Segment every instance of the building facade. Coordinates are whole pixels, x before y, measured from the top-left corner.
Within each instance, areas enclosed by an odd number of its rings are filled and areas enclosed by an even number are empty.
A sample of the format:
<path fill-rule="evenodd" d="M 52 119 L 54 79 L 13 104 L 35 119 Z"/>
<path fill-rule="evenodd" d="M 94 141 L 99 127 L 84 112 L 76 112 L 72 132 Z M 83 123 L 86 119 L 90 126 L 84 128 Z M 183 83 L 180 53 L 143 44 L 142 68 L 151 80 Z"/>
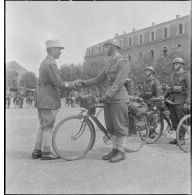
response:
<path fill-rule="evenodd" d="M 178 14 L 175 19 L 165 22 L 159 24 L 151 23 L 153 24 L 149 27 L 138 30 L 134 29 L 129 33 L 124 32 L 122 35 L 114 34 L 116 35 L 110 39 L 116 38 L 115 39 L 119 40 L 122 47 L 121 54 L 129 56 L 130 61 L 135 62 L 139 62 L 139 59 L 143 59 L 143 56 L 150 60 L 151 65 L 156 63 L 157 58 L 162 55 L 165 55 L 172 52 L 177 51 L 183 54 L 187 59 L 191 59 L 191 16 L 189 15 L 181 17 Z M 92 59 L 100 58 L 104 58 L 104 54 L 103 45 L 107 40 L 87 48 L 85 56 L 85 61 Z"/>

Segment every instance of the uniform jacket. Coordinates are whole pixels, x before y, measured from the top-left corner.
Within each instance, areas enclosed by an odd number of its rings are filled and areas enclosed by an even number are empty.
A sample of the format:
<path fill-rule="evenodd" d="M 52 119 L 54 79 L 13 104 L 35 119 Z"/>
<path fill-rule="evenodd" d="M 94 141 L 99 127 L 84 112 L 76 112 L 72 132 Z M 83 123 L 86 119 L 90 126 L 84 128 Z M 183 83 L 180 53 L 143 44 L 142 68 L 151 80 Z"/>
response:
<path fill-rule="evenodd" d="M 157 97 L 161 96 L 161 89 L 160 85 L 159 80 L 152 76 L 151 77 L 146 79 L 144 83 L 143 90 L 143 94 L 141 95 L 142 97 L 148 99 L 146 98 Z"/>
<path fill-rule="evenodd" d="M 102 82 L 106 80 L 108 81 L 108 85 L 105 92 L 105 102 L 108 103 L 115 103 L 128 102 L 129 100 L 128 92 L 127 91 L 124 85 L 126 80 L 128 77 L 130 70 L 130 65 L 128 59 L 120 55 L 118 55 L 113 59 L 114 60 L 107 65 L 109 66 L 106 66 L 105 70 L 96 77 L 88 80 L 86 82 L 86 86 L 90 86 L 101 83 Z"/>
<path fill-rule="evenodd" d="M 183 70 L 180 74 L 176 74 L 176 72 L 173 76 L 171 84 L 172 84 L 170 89 L 165 92 L 165 98 L 167 98 L 176 104 L 184 104 L 187 99 L 190 99 L 190 76 L 189 72 Z M 181 86 L 182 88 L 183 89 L 178 91 L 174 89 L 179 87 L 177 86 Z"/>
<path fill-rule="evenodd" d="M 39 73 L 39 90 L 37 96 L 36 103 L 36 107 L 42 109 L 57 109 L 61 107 L 61 101 L 60 96 L 59 89 L 62 89 L 64 87 L 64 83 L 60 78 L 55 60 L 53 57 L 48 55 L 43 61 L 40 66 Z"/>

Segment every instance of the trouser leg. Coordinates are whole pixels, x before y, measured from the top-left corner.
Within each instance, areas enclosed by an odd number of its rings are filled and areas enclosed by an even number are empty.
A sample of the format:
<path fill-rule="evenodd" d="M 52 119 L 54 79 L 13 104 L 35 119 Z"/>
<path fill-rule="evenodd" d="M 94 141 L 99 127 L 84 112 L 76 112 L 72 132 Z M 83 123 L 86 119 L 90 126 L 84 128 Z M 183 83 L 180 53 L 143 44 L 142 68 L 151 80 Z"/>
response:
<path fill-rule="evenodd" d="M 179 122 L 184 116 L 185 115 L 183 111 L 183 104 L 178 104 L 180 105 L 176 105 L 175 108 L 178 120 L 178 124 Z M 186 132 L 185 128 L 181 126 L 181 129 L 179 134 L 179 138 L 183 138 L 185 136 L 185 132 Z"/>
<path fill-rule="evenodd" d="M 41 150 L 42 146 L 43 132 L 43 128 L 39 127 L 37 132 L 35 144 L 35 149 L 40 150 Z"/>
<path fill-rule="evenodd" d="M 42 148 L 43 152 L 49 152 L 50 151 L 50 147 L 52 144 L 51 145 L 52 135 L 52 129 L 50 128 L 44 128 L 43 133 L 43 150 Z"/>
<path fill-rule="evenodd" d="M 172 124 L 173 128 L 176 130 L 178 122 L 179 122 L 178 117 L 176 111 L 176 106 L 174 105 L 169 105 L 170 117 Z"/>
<path fill-rule="evenodd" d="M 118 150 L 123 151 L 124 151 L 125 146 L 126 144 L 127 136 L 117 136 L 117 146 Z"/>

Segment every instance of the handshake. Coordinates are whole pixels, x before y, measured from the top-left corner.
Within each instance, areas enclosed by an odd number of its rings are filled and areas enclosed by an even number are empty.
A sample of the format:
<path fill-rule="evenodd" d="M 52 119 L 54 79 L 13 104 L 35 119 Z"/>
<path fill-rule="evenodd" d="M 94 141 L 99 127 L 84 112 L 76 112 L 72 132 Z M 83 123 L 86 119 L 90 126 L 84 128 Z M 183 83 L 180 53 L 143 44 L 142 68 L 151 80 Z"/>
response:
<path fill-rule="evenodd" d="M 70 88 L 76 88 L 74 89 L 85 87 L 86 86 L 86 82 L 79 79 L 78 79 L 74 81 L 66 82 L 64 83 L 65 87 Z"/>

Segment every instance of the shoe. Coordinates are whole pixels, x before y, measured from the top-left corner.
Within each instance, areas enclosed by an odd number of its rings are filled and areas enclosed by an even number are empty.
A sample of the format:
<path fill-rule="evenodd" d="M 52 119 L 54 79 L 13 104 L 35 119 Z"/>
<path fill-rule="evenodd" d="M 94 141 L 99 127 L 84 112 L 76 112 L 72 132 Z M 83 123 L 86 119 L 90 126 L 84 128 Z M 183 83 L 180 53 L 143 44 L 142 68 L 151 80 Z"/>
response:
<path fill-rule="evenodd" d="M 41 158 L 42 153 L 41 150 L 35 149 L 34 150 L 32 154 L 32 158 L 35 159 Z"/>
<path fill-rule="evenodd" d="M 42 160 L 54 160 L 59 158 L 61 158 L 55 155 L 51 152 L 42 152 L 41 159 Z"/>
<path fill-rule="evenodd" d="M 109 161 L 113 163 L 120 162 L 120 161 L 125 159 L 126 157 L 125 152 L 118 150 L 117 154 L 111 158 L 110 159 Z"/>
<path fill-rule="evenodd" d="M 113 156 L 117 154 L 118 149 L 114 148 L 113 148 L 111 152 L 107 154 L 102 157 L 103 160 L 108 160 L 113 157 Z"/>
<path fill-rule="evenodd" d="M 177 144 L 177 140 L 175 139 L 171 141 L 170 140 L 169 144 Z"/>
<path fill-rule="evenodd" d="M 151 133 L 148 137 L 152 139 L 154 139 L 156 135 L 155 135 L 154 131 L 153 133 Z"/>

